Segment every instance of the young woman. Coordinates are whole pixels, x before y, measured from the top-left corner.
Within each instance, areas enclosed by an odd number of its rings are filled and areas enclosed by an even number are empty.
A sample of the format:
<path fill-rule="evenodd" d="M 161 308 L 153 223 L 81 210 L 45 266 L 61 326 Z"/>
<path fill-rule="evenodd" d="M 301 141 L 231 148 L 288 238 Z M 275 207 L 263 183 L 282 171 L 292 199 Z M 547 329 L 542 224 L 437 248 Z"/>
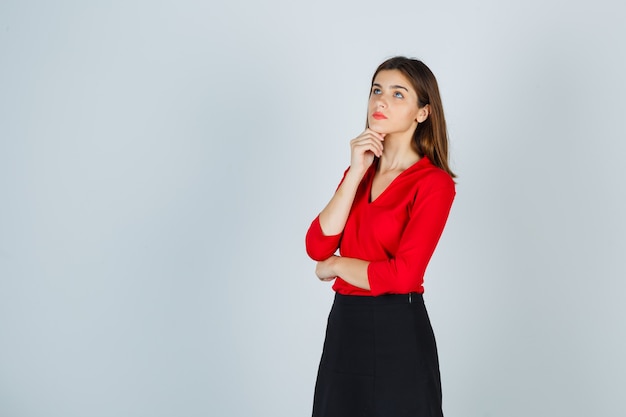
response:
<path fill-rule="evenodd" d="M 423 417 L 442 416 L 441 389 L 438 360 L 435 340 L 422 297 L 424 273 L 445 225 L 455 194 L 454 175 L 448 165 L 448 143 L 446 125 L 437 82 L 429 68 L 420 61 L 396 56 L 383 62 L 374 73 L 369 99 L 366 130 L 351 141 L 351 161 L 333 197 L 311 224 L 306 237 L 307 254 L 317 262 L 316 273 L 320 281 L 334 281 L 335 300 L 329 316 L 325 341 L 315 389 L 313 417 Z M 341 257 L 334 255 L 339 247 Z"/>

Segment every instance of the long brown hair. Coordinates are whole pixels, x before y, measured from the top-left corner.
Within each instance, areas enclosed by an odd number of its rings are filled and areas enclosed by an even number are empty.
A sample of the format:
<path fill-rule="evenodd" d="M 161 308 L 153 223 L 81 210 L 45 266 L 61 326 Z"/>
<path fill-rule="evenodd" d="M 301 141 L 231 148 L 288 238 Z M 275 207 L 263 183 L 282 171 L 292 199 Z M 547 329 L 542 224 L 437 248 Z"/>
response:
<path fill-rule="evenodd" d="M 376 70 L 372 78 L 372 83 L 379 72 L 385 70 L 399 70 L 411 83 L 417 94 L 419 109 L 429 104 L 430 112 L 428 118 L 417 126 L 413 136 L 413 144 L 420 158 L 426 156 L 432 163 L 445 171 L 452 177 L 456 176 L 450 169 L 448 161 L 448 136 L 443 108 L 437 81 L 431 70 L 421 61 L 399 56 L 384 61 Z"/>

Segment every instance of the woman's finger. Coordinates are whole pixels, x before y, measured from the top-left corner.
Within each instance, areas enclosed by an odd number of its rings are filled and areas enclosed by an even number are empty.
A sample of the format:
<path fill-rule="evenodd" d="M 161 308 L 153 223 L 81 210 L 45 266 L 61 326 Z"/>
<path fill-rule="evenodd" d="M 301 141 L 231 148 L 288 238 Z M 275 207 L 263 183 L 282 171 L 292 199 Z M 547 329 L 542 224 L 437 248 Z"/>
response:
<path fill-rule="evenodd" d="M 352 148 L 355 150 L 359 149 L 363 150 L 364 147 L 366 150 L 370 150 L 373 152 L 379 157 L 383 150 L 383 144 L 377 139 L 368 138 L 366 139 L 362 139 L 357 141 L 352 144 Z"/>

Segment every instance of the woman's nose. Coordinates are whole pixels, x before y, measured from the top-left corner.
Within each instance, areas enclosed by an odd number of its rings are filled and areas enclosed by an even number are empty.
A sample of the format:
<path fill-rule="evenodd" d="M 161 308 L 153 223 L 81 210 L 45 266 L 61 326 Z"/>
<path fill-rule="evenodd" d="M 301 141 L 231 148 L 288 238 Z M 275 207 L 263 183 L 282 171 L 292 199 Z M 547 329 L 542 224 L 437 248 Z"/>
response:
<path fill-rule="evenodd" d="M 387 105 L 386 99 L 382 96 L 384 95 L 377 96 L 375 103 L 377 107 L 385 108 Z"/>

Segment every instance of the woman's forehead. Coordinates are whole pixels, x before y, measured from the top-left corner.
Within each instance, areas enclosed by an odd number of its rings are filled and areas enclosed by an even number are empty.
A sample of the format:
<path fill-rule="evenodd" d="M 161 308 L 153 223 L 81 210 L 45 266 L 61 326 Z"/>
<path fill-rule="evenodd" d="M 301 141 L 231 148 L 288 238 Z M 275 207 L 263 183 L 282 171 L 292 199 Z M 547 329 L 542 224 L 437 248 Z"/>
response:
<path fill-rule="evenodd" d="M 382 70 L 376 74 L 373 83 L 385 87 L 396 85 L 399 85 L 411 90 L 413 91 L 412 84 L 406 76 L 400 71 L 395 69 L 389 70 Z"/>

